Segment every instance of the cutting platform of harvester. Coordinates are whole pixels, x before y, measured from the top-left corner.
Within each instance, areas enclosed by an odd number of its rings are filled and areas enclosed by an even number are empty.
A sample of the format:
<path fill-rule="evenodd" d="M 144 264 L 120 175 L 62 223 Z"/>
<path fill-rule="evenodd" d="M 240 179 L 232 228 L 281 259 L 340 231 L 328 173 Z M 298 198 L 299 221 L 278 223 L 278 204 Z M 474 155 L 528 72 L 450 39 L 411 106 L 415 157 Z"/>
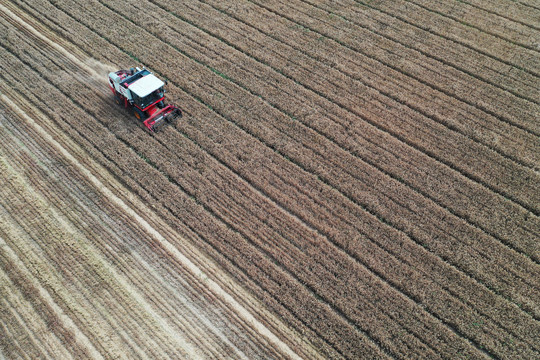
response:
<path fill-rule="evenodd" d="M 173 104 L 165 104 L 164 96 L 165 92 L 164 87 L 165 83 L 143 67 L 143 70 L 137 67 L 126 70 L 121 70 L 109 73 L 109 86 L 115 97 L 117 103 L 127 108 L 131 108 L 136 118 L 142 121 L 146 128 L 153 132 L 158 130 L 163 124 L 172 122 L 177 118 L 182 117 L 182 110 Z"/>

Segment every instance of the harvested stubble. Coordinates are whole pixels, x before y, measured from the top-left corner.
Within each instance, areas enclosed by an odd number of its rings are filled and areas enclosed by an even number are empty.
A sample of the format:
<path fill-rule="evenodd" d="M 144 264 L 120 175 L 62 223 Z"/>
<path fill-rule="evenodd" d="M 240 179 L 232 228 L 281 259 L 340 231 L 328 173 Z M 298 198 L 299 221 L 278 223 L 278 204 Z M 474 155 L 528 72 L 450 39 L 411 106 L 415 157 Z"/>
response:
<path fill-rule="evenodd" d="M 35 182 L 33 185 L 56 207 L 65 204 L 63 216 L 71 222 L 80 232 L 71 227 L 68 231 L 71 235 L 77 232 L 75 243 L 71 240 L 66 241 L 65 234 L 62 238 L 58 236 L 58 225 L 50 221 L 51 218 L 61 219 L 63 215 L 50 216 L 50 210 L 44 210 L 40 208 L 40 216 L 39 221 L 33 220 L 24 223 L 25 227 L 34 238 L 36 234 L 43 233 L 41 260 L 37 262 L 31 257 L 29 252 L 24 250 L 20 253 L 21 258 L 25 253 L 29 253 L 23 259 L 32 263 L 45 265 L 44 260 L 48 263 L 58 264 L 57 272 L 66 280 L 73 281 L 69 287 L 77 294 L 85 293 L 85 299 L 92 299 L 92 306 L 89 311 L 83 300 L 79 298 L 68 301 L 67 294 L 58 284 L 53 286 L 53 292 L 59 296 L 55 299 L 61 304 L 67 301 L 72 307 L 66 312 L 74 318 L 84 323 L 80 326 L 90 335 L 91 341 L 97 345 L 110 342 L 132 347 L 120 349 L 105 345 L 98 350 L 108 355 L 131 352 L 136 352 L 142 357 L 163 357 L 165 353 L 156 352 L 152 353 L 153 349 L 160 349 L 174 357 L 183 356 L 181 352 L 172 348 L 171 343 L 163 338 L 158 337 L 163 334 L 158 333 L 153 322 L 156 318 L 154 313 L 154 320 L 137 318 L 141 314 L 146 313 L 132 303 L 122 303 L 121 296 L 133 296 L 133 288 L 126 292 L 111 291 L 106 289 L 118 289 L 118 286 L 107 286 L 104 282 L 112 279 L 107 277 L 108 269 L 104 272 L 99 269 L 100 264 L 90 261 L 90 269 L 83 266 L 90 260 L 94 260 L 92 247 L 88 248 L 82 247 L 80 253 L 72 250 L 66 253 L 66 248 L 72 248 L 74 244 L 89 239 L 98 250 L 114 264 L 120 262 L 126 272 L 125 276 L 131 280 L 138 291 L 148 290 L 144 293 L 148 297 L 148 301 L 170 317 L 174 325 L 178 324 L 178 320 L 184 319 L 191 316 L 185 308 L 178 308 L 178 303 L 171 302 L 179 293 L 168 294 L 155 285 L 151 290 L 145 287 L 156 283 L 147 283 L 152 274 L 152 268 L 139 269 L 135 268 L 133 272 L 129 272 L 129 258 L 124 245 L 117 249 L 119 251 L 110 251 L 115 248 L 113 238 L 120 244 L 131 239 L 135 242 L 131 245 L 136 247 L 129 250 L 129 254 L 138 253 L 141 247 L 145 247 L 148 240 L 145 235 L 134 229 L 133 237 L 129 236 L 131 226 L 121 222 L 110 226 L 111 218 L 105 217 L 94 223 L 91 218 L 96 213 L 103 215 L 104 207 L 94 212 L 88 213 L 88 209 L 80 208 L 82 202 L 89 207 L 89 202 L 104 200 L 97 197 L 85 198 L 85 193 L 89 190 L 83 186 L 84 180 L 76 174 L 70 174 L 71 169 L 63 164 L 56 164 L 52 161 L 47 167 L 42 164 L 43 159 L 48 162 L 54 158 L 54 153 L 48 154 L 41 154 L 32 150 L 33 155 L 39 155 L 40 162 L 36 163 L 34 159 L 27 156 L 20 149 L 19 152 L 12 151 L 15 155 L 12 160 L 28 170 L 27 176 Z M 252 339 L 246 338 L 246 328 L 240 332 L 236 329 L 232 329 L 232 333 L 226 333 L 237 345 L 245 339 L 252 342 L 252 345 L 244 345 L 250 358 L 266 358 L 270 353 L 279 357 L 277 349 L 267 346 L 259 334 L 254 333 Z M 230 353 L 226 347 L 227 343 L 221 343 L 221 348 L 212 342 L 218 339 L 210 337 L 201 340 L 199 336 L 202 331 L 208 335 L 212 332 L 207 330 L 195 331 L 198 326 L 186 325 L 185 320 L 183 325 L 195 332 L 191 335 L 198 334 L 191 339 L 195 343 L 199 342 L 202 350 L 206 352 L 208 357 L 218 357 L 222 354 Z M 85 309 L 84 314 L 94 311 L 105 317 L 107 322 L 96 325 L 97 318 L 85 319 L 78 314 Z M 41 189 L 48 181 L 56 184 L 73 183 L 68 192 L 63 189 L 50 189 L 46 186 Z M 101 326 L 104 332 L 107 323 L 111 323 L 109 329 L 111 333 L 107 336 L 102 337 L 99 332 L 94 332 L 91 325 Z M 31 208 L 18 200 L 14 202 L 15 196 L 8 196 L 10 207 L 19 206 L 25 210 L 30 210 Z M 34 145 L 25 142 L 40 138 L 23 133 L 21 137 L 28 147 L 35 151 Z M 12 136 L 2 134 L 3 144 L 7 146 L 14 141 Z M 156 277 L 156 282 L 171 283 L 171 278 Z M 177 334 L 169 331 L 167 336 L 175 336 L 175 342 L 182 340 Z M 121 238 L 113 234 L 116 229 L 123 229 Z M 22 237 L 12 233 L 6 238 L 13 239 L 21 239 Z M 49 273 L 48 268 L 43 268 L 38 271 L 43 276 Z M 9 213 L 16 213 L 23 214 L 18 209 L 10 208 Z M 87 272 L 87 276 L 83 276 L 82 284 L 78 276 L 82 272 Z M 116 334 L 123 334 L 125 341 L 117 340 Z M 167 264 L 167 259 L 161 259 L 160 269 Z M 177 268 L 171 273 L 179 275 L 184 272 Z M 68 200 L 72 196 L 78 206 L 74 210 L 74 203 Z M 119 210 L 108 209 L 107 213 L 111 215 Z M 149 255 L 155 255 L 157 249 L 147 251 Z M 15 249 L 23 245 L 21 244 L 10 243 Z M 131 260 L 135 264 L 140 262 L 141 258 L 136 258 Z M 142 346 L 148 350 L 142 350 L 138 346 L 145 343 L 150 345 Z M 17 184 L 13 179 L 8 179 L 10 185 Z M 72 192 L 78 187 L 82 187 L 80 192 Z M 127 312 L 117 308 L 117 306 L 123 306 Z M 200 322 L 204 324 L 205 320 L 198 319 L 196 323 Z M 29 194 L 36 194 L 34 190 L 29 190 Z M 149 327 L 154 328 L 146 332 L 144 329 Z M 116 317 L 124 320 L 115 322 Z M 57 230 L 49 235 L 49 229 L 50 230 Z M 100 305 L 100 301 L 105 301 L 105 305 Z M 259 351 L 266 347 L 265 352 Z M 59 96 L 58 101 L 64 100 Z M 76 303 L 80 307 L 75 309 Z M 179 317 L 178 313 L 182 313 L 182 317 Z M 200 278 L 195 281 L 202 282 Z M 122 328 L 120 324 L 128 327 Z M 238 339 L 233 335 L 237 333 Z M 81 216 L 76 216 L 79 211 Z M 45 281 L 40 276 L 40 281 Z M 68 224 L 64 220 L 63 225 Z M 135 244 L 139 241 L 143 241 L 139 244 Z M 96 278 L 96 274 L 101 277 Z M 135 303 L 140 304 L 140 300 Z M 92 294 L 101 296 L 92 296 Z M 109 311 L 113 311 L 112 315 Z"/>
<path fill-rule="evenodd" d="M 80 2 L 81 7 L 56 5 L 93 30 L 81 27 L 79 33 L 92 37 L 94 30 L 108 39 L 99 50 L 78 35 L 64 33 L 88 53 L 108 55 L 127 63 L 127 52 L 149 64 L 187 92 L 172 85 L 172 92 L 182 98 L 188 109 L 186 123 L 152 138 L 129 123 L 129 118 L 113 108 L 94 109 L 84 101 L 105 102 L 108 96 L 65 71 L 55 55 L 31 45 L 21 49 L 7 44 L 5 68 L 22 67 L 26 73 L 45 77 L 35 85 L 72 104 L 79 117 L 70 118 L 67 111 L 59 113 L 58 124 L 71 130 L 74 137 L 84 136 L 101 154 L 96 154 L 141 195 L 159 205 L 163 215 L 180 231 L 198 233 L 203 247 L 292 324 L 307 332 L 330 355 L 357 356 L 452 356 L 461 353 L 473 357 L 537 354 L 529 330 L 536 327 L 535 282 L 529 275 L 538 272 L 537 264 L 503 245 L 498 239 L 473 226 L 477 223 L 524 252 L 531 251 L 530 242 L 519 242 L 509 231 L 495 227 L 499 222 L 480 215 L 463 219 L 470 210 L 462 207 L 482 208 L 465 201 L 473 193 L 497 207 L 497 214 L 529 216 L 528 212 L 450 168 L 374 126 L 352 127 L 359 120 L 354 114 L 352 101 L 336 108 L 329 99 L 303 89 L 302 84 L 321 89 L 322 83 L 312 82 L 292 67 L 283 78 L 264 64 L 273 60 L 255 52 L 249 58 L 249 45 L 240 39 L 228 38 L 236 50 L 190 26 L 185 35 L 191 42 L 174 41 L 184 23 L 171 19 L 171 28 L 163 27 L 153 36 L 95 3 Z M 132 49 L 99 18 L 103 14 L 137 35 L 137 43 L 147 45 L 149 50 Z M 291 118 L 286 114 L 299 107 L 306 100 L 323 118 Z M 366 130 L 390 144 L 380 147 L 359 135 Z M 170 63 L 183 52 L 182 67 L 160 65 L 160 60 Z M 54 101 L 34 90 L 35 104 Z M 425 169 L 412 174 L 405 169 L 418 161 Z M 440 174 L 449 174 L 456 183 L 445 188 Z M 525 304 L 526 313 L 498 293 Z M 148 24 L 142 16 L 130 19 L 144 29 Z M 23 88 L 14 77 L 2 75 L 13 87 Z M 363 116 L 380 126 L 376 111 Z M 440 171 L 429 180 L 423 179 L 433 166 Z M 529 236 L 519 219 L 511 226 Z M 533 214 L 526 225 L 533 229 L 539 224 Z M 170 51 L 169 55 L 155 56 L 157 49 Z M 436 194 L 441 187 L 452 199 Z M 342 90 L 334 83 L 327 93 Z M 484 175 L 489 185 L 497 178 Z M 350 127 L 352 139 L 342 135 Z M 164 41 L 152 49 L 157 37 Z M 350 122 L 336 125 L 341 117 Z M 204 37 L 206 45 L 194 39 Z M 518 170 L 521 165 L 506 162 Z M 465 185 L 464 193 L 454 190 Z M 513 191 L 519 189 L 519 176 Z M 509 335 L 516 346 L 509 346 Z M 220 78 L 208 67 L 216 68 Z M 210 29 L 212 21 L 202 25 Z M 278 91 L 291 97 L 279 97 Z M 118 119 L 113 123 L 110 111 Z M 534 208 L 537 201 L 528 199 Z M 481 322 L 480 328 L 469 325 Z M 55 71 L 62 76 L 48 75 Z M 535 192 L 524 184 L 523 189 Z"/>
<path fill-rule="evenodd" d="M 208 99 L 208 95 L 204 95 L 215 92 L 215 89 L 211 88 L 207 88 L 206 92 L 205 90 L 204 92 L 204 87 L 202 93 L 201 91 L 201 96 L 205 96 L 207 100 Z M 508 286 L 513 286 L 510 284 L 514 283 L 515 279 L 514 275 L 509 275 L 509 279 L 503 287 L 504 288 L 506 288 Z M 494 277 L 488 280 L 487 281 L 491 286 L 493 281 L 503 281 L 495 279 L 498 277 Z M 250 124 L 254 127 L 252 128 L 258 127 L 259 123 L 255 122 L 254 122 Z M 190 75 L 189 74 L 193 71 L 187 70 L 186 70 L 186 77 Z M 450 256 L 452 256 L 452 254 L 448 252 L 444 254 L 445 257 Z M 512 296 L 512 291 L 508 291 L 506 296 Z M 478 269 L 469 269 L 469 271 L 473 271 L 474 272 L 478 271 Z M 178 75 L 174 74 L 171 74 L 171 78 L 174 78 Z M 245 107 L 248 108 L 254 104 L 252 102 L 250 105 L 246 105 Z M 218 105 L 221 106 L 221 104 L 217 104 L 213 103 L 212 105 L 216 107 Z M 259 104 L 255 104 L 255 106 L 259 106 Z M 178 76 L 180 82 L 183 78 L 182 76 L 182 79 L 181 80 Z M 223 105 L 228 106 L 228 103 Z M 126 26 L 130 26 L 127 23 Z M 433 224 L 429 225 L 427 226 L 432 226 Z M 452 251 L 449 248 L 448 251 Z M 488 265 L 488 268 L 492 266 Z M 222 96 L 222 100 L 224 100 L 223 98 Z M 502 291 L 506 291 L 504 289 Z M 197 67 L 194 68 L 197 69 Z M 332 178 L 332 176 L 329 177 Z M 472 262 L 475 263 L 475 261 Z M 486 281 L 485 278 L 484 281 Z M 285 121 L 287 120 L 286 118 Z"/>
<path fill-rule="evenodd" d="M 51 202 L 66 210 L 63 215 L 82 230 L 87 239 L 92 239 L 93 243 L 112 264 L 121 263 L 121 272 L 136 285 L 138 291 L 148 296 L 147 300 L 161 309 L 171 320 L 177 330 L 181 332 L 187 328 L 193 329 L 193 334 L 212 333 L 212 329 L 204 326 L 204 320 L 197 314 L 207 312 L 202 308 L 195 309 L 172 291 L 169 284 L 179 282 L 189 289 L 189 281 L 180 279 L 171 280 L 171 274 L 187 276 L 184 271 L 173 264 L 165 252 L 146 242 L 144 233 L 132 226 L 126 227 L 121 213 L 115 208 L 108 206 L 102 207 L 107 200 L 101 197 L 86 198 L 79 195 L 88 191 L 83 179 L 66 166 L 48 167 L 46 171 L 35 164 L 25 168 L 36 169 L 28 174 L 34 187 L 39 189 Z M 222 354 L 232 352 L 239 354 L 235 348 L 212 337 L 202 338 L 193 335 L 189 340 L 206 351 L 208 357 L 218 357 Z M 70 191 L 63 187 L 56 187 L 52 190 L 47 188 L 40 189 L 50 176 L 55 176 L 57 182 L 69 184 Z M 265 354 L 258 351 L 265 346 L 261 344 L 254 345 L 247 343 L 242 350 L 262 358 Z M 156 271 L 147 265 L 149 260 L 155 259 L 159 257 L 160 269 L 166 268 L 170 271 L 161 270 L 158 277 Z M 40 159 L 54 159 L 54 152 L 40 155 Z M 37 138 L 24 133 L 23 141 Z M 239 330 L 229 326 L 230 337 Z M 32 147 L 32 153 L 36 154 L 44 146 L 36 148 Z M 200 297 L 206 296 L 204 288 L 200 288 Z M 33 163 L 31 159 L 27 158 L 19 163 Z M 73 208 L 74 203 L 81 204 L 76 212 Z M 10 143 L 10 138 L 5 138 L 6 143 Z M 124 244 L 129 239 L 129 247 Z M 32 144 L 25 144 L 27 149 Z M 141 255 L 146 259 L 141 261 Z M 181 312 L 183 317 L 177 317 Z M 123 229 L 119 233 L 116 229 Z M 104 244 L 103 239 L 108 239 Z M 227 327 L 227 323 L 221 326 Z"/>

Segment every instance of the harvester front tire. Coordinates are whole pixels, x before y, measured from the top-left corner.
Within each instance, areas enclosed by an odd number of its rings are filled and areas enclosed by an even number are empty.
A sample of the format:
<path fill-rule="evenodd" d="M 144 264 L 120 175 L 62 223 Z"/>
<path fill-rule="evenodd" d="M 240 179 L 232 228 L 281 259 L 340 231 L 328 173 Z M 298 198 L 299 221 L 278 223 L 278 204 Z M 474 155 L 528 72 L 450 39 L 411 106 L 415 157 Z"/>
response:
<path fill-rule="evenodd" d="M 143 121 L 146 119 L 146 115 L 141 110 L 136 107 L 134 107 L 134 111 L 133 111 L 135 116 L 138 120 Z"/>

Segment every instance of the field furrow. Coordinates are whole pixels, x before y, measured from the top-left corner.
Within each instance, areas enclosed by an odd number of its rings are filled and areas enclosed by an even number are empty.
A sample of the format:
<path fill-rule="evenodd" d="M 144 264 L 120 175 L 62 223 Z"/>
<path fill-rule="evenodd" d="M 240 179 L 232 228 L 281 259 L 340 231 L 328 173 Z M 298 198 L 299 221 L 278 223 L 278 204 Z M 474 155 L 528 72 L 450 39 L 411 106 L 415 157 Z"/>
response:
<path fill-rule="evenodd" d="M 292 22 L 292 26 L 311 34 L 316 39 L 321 37 L 331 39 L 361 55 L 365 55 L 381 64 L 397 71 L 463 102 L 470 104 L 502 120 L 538 135 L 539 133 L 535 119 L 539 106 L 481 81 L 419 53 L 415 50 L 384 37 L 345 22 L 338 17 L 329 22 L 325 16 L 325 12 L 311 7 L 307 5 L 286 3 L 276 2 L 254 2 L 266 10 Z M 284 8 L 288 8 L 286 13 L 282 13 Z"/>
<path fill-rule="evenodd" d="M 285 106 L 287 112 L 299 107 L 302 102 L 308 101 L 310 94 L 297 87 L 293 82 L 281 79 L 275 73 L 266 71 L 266 69 L 255 64 L 243 65 L 243 69 L 238 66 L 247 62 L 245 57 L 240 54 L 231 58 L 230 63 L 224 63 L 222 59 L 218 62 L 213 60 L 218 53 L 227 53 L 228 48 L 223 46 L 223 50 L 213 49 L 212 53 L 204 57 L 205 48 L 188 43 L 181 46 L 199 61 L 207 62 L 211 67 L 218 67 L 225 74 L 236 79 L 244 79 L 257 76 L 257 82 L 255 90 L 263 94 L 280 107 Z M 391 174 L 394 178 L 403 179 L 403 177 L 411 175 L 411 168 L 415 169 L 426 168 L 425 172 L 418 172 L 418 176 L 407 183 L 417 189 L 438 189 L 429 194 L 432 199 L 436 196 L 446 202 L 444 206 L 449 207 L 453 211 L 458 211 L 462 208 L 461 204 L 473 197 L 479 200 L 479 191 L 474 191 L 474 194 L 463 190 L 470 186 L 468 181 L 455 180 L 461 184 L 451 187 L 451 191 L 457 192 L 460 199 L 448 193 L 441 192 L 442 184 L 432 185 L 423 184 L 419 186 L 418 182 L 444 177 L 455 178 L 451 171 L 445 171 L 443 176 L 433 176 L 434 168 L 445 168 L 437 163 L 424 158 L 420 160 L 415 152 L 407 157 L 408 150 L 402 147 L 400 151 L 391 151 L 385 159 L 392 159 L 391 163 L 395 166 L 395 157 L 404 157 L 402 171 L 396 173 L 394 169 Z M 370 164 L 381 168 L 380 164 L 388 163 L 380 157 L 374 158 L 375 154 L 394 149 L 384 149 L 378 144 L 382 143 L 386 144 L 391 143 L 396 147 L 400 147 L 400 143 L 388 137 L 375 141 L 367 142 L 366 139 L 373 139 L 377 136 L 370 132 L 367 128 L 358 129 L 357 134 L 363 134 L 365 138 L 348 138 L 344 144 L 343 139 L 339 139 L 340 144 L 354 153 L 360 148 L 372 150 L 367 159 Z M 321 101 L 311 104 L 311 109 L 319 116 L 324 116 L 330 118 L 336 122 L 347 119 L 349 125 L 354 121 L 353 117 L 339 108 L 333 107 L 327 102 L 320 105 Z M 474 211 L 463 212 L 459 215 L 472 214 L 478 214 L 478 219 L 491 219 L 480 215 L 488 203 L 494 207 L 494 198 L 488 200 L 484 194 L 485 201 L 479 202 L 479 207 Z M 283 92 L 287 92 L 288 100 L 283 106 L 281 101 Z M 199 32 L 192 37 L 205 38 Z M 485 228 L 491 228 L 493 224 L 481 224 Z M 383 166 L 383 171 L 389 172 L 391 168 Z M 277 91 L 268 88 L 270 84 L 275 86 Z M 336 136 L 332 132 L 330 138 L 335 140 Z M 298 102 L 291 101 L 294 97 L 298 97 Z M 187 12 L 183 11 L 181 16 L 186 16 Z M 251 68 L 256 69 L 252 72 L 246 71 Z M 184 23 L 183 29 L 190 26 Z M 525 231 L 523 240 L 528 236 Z M 246 44 L 246 49 L 253 48 Z M 366 160 L 365 151 L 362 158 Z M 457 202 L 461 206 L 453 206 Z M 512 213 L 519 211 L 517 207 Z M 210 40 L 202 41 L 208 44 Z M 502 236 L 508 241 L 508 236 Z M 184 29 L 184 36 L 188 35 Z M 536 243 L 533 239 L 530 244 Z M 253 81 L 248 85 L 253 86 Z M 216 24 L 208 24 L 209 27 Z M 522 227 L 519 224 L 516 228 Z"/>
<path fill-rule="evenodd" d="M 58 237 L 57 233 L 51 235 L 48 239 L 46 233 L 55 229 L 46 225 L 36 226 L 36 221 L 32 226 L 25 224 L 19 223 L 26 231 L 39 230 L 42 235 L 42 242 L 38 249 L 40 258 L 48 264 L 65 263 L 68 268 L 57 268 L 53 270 L 61 277 L 69 281 L 68 285 L 73 291 L 87 299 L 92 299 L 85 310 L 88 314 L 96 311 L 103 316 L 102 321 L 110 324 L 112 332 L 119 334 L 118 342 L 127 344 L 129 350 L 139 354 L 139 356 L 166 357 L 164 350 L 167 346 L 154 319 L 147 316 L 144 320 L 135 318 L 137 322 L 129 315 L 144 314 L 133 301 L 127 301 L 118 291 L 119 285 L 114 292 L 110 286 L 98 288 L 92 285 L 106 281 L 105 274 L 93 275 L 91 270 L 86 267 L 77 266 L 77 260 L 84 259 L 84 256 L 73 251 L 67 252 L 60 249 L 66 245 L 54 245 L 48 241 L 53 237 Z M 158 336 L 149 340 L 146 326 L 154 328 L 153 333 Z M 105 298 L 101 301 L 97 301 L 90 293 L 96 293 L 98 290 Z M 84 277 L 80 279 L 74 279 L 72 275 L 74 271 L 80 272 Z M 176 354 L 185 356 L 188 354 L 176 347 Z M 98 341 L 98 334 L 93 334 L 90 341 Z M 23 253 L 28 257 L 28 253 L 21 248 L 19 258 Z M 75 241 L 81 241 L 77 237 Z"/>
<path fill-rule="evenodd" d="M 318 2 L 310 0 L 225 2 L 210 0 L 119 2 L 105 0 L 47 1 L 11 0 L 0 5 L 0 294 L 6 294 L 0 303 L 0 356 L 31 358 L 119 358 L 128 354 L 141 358 L 240 358 L 244 359 L 355 358 L 539 358 L 536 335 L 540 330 L 540 270 L 539 107 L 538 54 L 533 7 L 524 1 L 512 7 L 506 0 L 498 0 L 498 7 L 478 0 L 450 3 L 435 0 Z M 146 132 L 129 111 L 114 104 L 105 73 L 142 64 L 168 83 L 166 99 L 181 106 L 185 116 L 156 133 Z"/>
<path fill-rule="evenodd" d="M 512 21 L 537 30 L 540 30 L 538 23 L 538 16 L 540 16 L 540 8 L 535 9 L 525 2 L 515 2 L 511 0 L 500 1 L 496 3 L 488 0 L 468 0 L 463 2 L 469 5 Z"/>
<path fill-rule="evenodd" d="M 521 12 L 515 18 L 519 17 L 520 21 L 508 21 L 510 12 L 517 10 L 517 6 L 508 7 L 506 12 L 499 11 L 495 12 L 483 9 L 477 6 L 472 6 L 468 4 L 477 1 L 463 2 L 457 6 L 451 2 L 440 1 L 412 0 L 407 1 L 414 4 L 437 15 L 437 19 L 445 18 L 453 20 L 461 24 L 463 28 L 468 27 L 505 40 L 528 48 L 534 51 L 539 52 L 538 45 L 534 38 L 538 35 L 535 31 L 539 29 L 537 21 L 526 25 L 521 22 L 532 15 L 530 9 L 525 12 Z M 493 14 L 500 14 L 500 16 L 493 16 Z"/>
<path fill-rule="evenodd" d="M 539 103 L 534 94 L 538 91 L 539 84 L 537 76 L 514 62 L 518 59 L 529 64 L 536 54 L 530 50 L 528 56 L 520 53 L 522 49 L 511 44 L 500 45 L 501 41 L 490 41 L 486 39 L 462 40 L 463 36 L 452 35 L 447 29 L 456 29 L 455 22 L 444 24 L 437 17 L 431 22 L 425 22 L 426 15 L 416 9 L 412 9 L 404 3 L 393 3 L 394 8 L 387 9 L 381 5 L 372 7 L 369 3 L 358 3 L 354 1 L 346 1 L 326 6 L 309 2 L 314 6 L 326 11 L 330 17 L 338 16 L 357 25 L 389 38 L 395 41 L 401 42 L 427 56 L 434 58 L 463 72 L 511 92 L 516 96 L 525 97 L 531 102 Z M 477 49 L 478 44 L 486 45 Z"/>
<path fill-rule="evenodd" d="M 12 339 L 8 333 L 3 334 L 2 339 L 2 347 L 8 347 L 11 341 L 15 346 L 17 337 L 23 344 L 27 356 L 38 358 L 51 357 L 64 358 L 68 359 L 73 358 L 63 345 L 61 340 L 57 336 L 48 330 L 52 324 L 45 323 L 42 318 L 38 316 L 36 312 L 29 313 L 28 308 L 33 309 L 32 304 L 26 301 L 25 296 L 20 291 L 16 284 L 12 283 L 6 272 L 2 271 L 0 276 L 2 287 L 2 300 L 0 307 L 5 315 L 7 323 L 17 324 L 18 328 L 14 328 L 14 332 L 22 331 L 18 334 L 14 334 Z M 45 333 L 49 336 L 42 340 L 35 334 Z"/>
<path fill-rule="evenodd" d="M 30 240 L 27 234 L 25 239 L 24 230 L 20 228 L 20 225 L 16 223 L 13 219 L 3 218 L 3 224 L 5 224 L 2 230 L 5 233 L 10 236 L 17 235 L 20 240 L 18 244 L 13 244 L 13 250 L 16 253 L 11 257 L 16 256 L 17 253 L 26 255 L 24 257 L 30 257 L 34 260 L 40 257 L 33 257 L 34 251 L 34 247 L 29 242 Z M 46 321 L 52 325 L 58 322 L 58 316 L 48 303 L 40 299 L 36 293 L 32 298 L 35 306 L 39 309 L 41 316 L 45 316 Z M 74 347 L 72 347 L 77 345 L 69 342 L 63 342 L 76 356 L 90 356 L 86 349 Z M 30 284 L 27 285 L 28 281 L 22 283 L 19 272 L 17 286 L 28 289 L 24 291 L 33 291 L 35 294 L 38 290 Z M 32 269 L 39 269 L 43 277 L 51 273 L 43 266 L 43 262 L 37 262 L 32 265 Z M 55 333 L 63 330 L 60 324 L 57 324 L 49 330 Z M 57 296 L 67 295 L 57 288 L 58 292 L 52 292 Z M 109 344 L 109 349 L 112 353 L 119 349 Z M 53 283 L 50 279 L 49 282 L 44 282 L 50 286 L 58 285 Z M 103 325 L 105 324 L 101 322 L 101 326 L 104 332 L 103 334 L 107 334 L 106 329 Z M 78 326 L 79 328 L 83 328 L 87 331 L 89 331 L 89 327 L 85 326 Z M 115 340 L 111 332 L 109 340 Z M 9 264 L 7 257 L 2 263 Z M 79 298 L 77 303 L 81 304 L 82 299 Z M 82 312 L 82 307 L 75 311 Z M 4 227 L 10 225 L 10 230 Z M 42 280 L 39 275 L 36 280 Z M 25 252 L 18 252 L 23 248 Z M 96 341 L 95 345 L 100 346 Z M 15 272 L 12 276 L 17 276 Z M 22 242 L 23 238 L 26 241 Z M 63 300 L 66 300 L 65 296 Z M 104 348 L 100 349 L 104 351 Z"/>

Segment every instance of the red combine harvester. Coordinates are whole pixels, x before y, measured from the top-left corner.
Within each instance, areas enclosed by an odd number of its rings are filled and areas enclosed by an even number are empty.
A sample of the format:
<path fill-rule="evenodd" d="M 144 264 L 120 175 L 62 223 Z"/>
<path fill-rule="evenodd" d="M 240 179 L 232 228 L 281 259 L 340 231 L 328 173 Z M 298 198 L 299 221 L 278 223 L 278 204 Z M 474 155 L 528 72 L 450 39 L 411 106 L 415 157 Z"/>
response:
<path fill-rule="evenodd" d="M 135 116 L 152 132 L 157 131 L 159 127 L 164 124 L 173 122 L 177 117 L 182 117 L 182 113 L 181 109 L 174 105 L 164 103 L 164 87 L 165 83 L 158 78 L 145 68 L 142 69 L 138 68 L 127 70 L 121 70 L 109 73 L 109 85 L 115 97 L 118 104 L 122 104 L 127 108 L 132 108 Z"/>

